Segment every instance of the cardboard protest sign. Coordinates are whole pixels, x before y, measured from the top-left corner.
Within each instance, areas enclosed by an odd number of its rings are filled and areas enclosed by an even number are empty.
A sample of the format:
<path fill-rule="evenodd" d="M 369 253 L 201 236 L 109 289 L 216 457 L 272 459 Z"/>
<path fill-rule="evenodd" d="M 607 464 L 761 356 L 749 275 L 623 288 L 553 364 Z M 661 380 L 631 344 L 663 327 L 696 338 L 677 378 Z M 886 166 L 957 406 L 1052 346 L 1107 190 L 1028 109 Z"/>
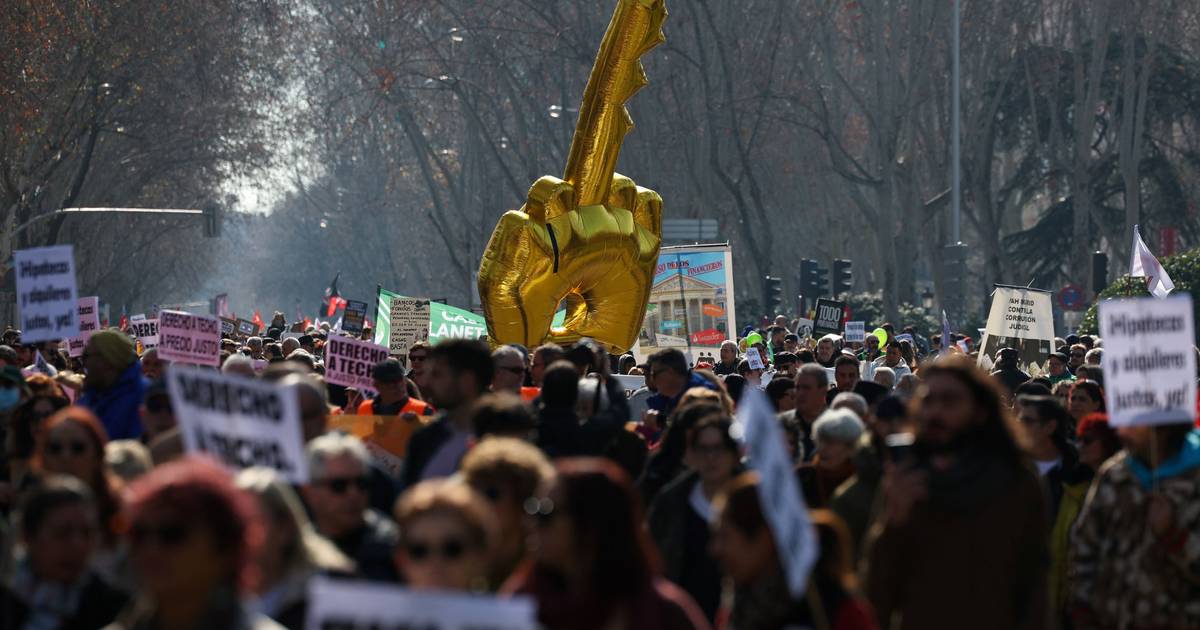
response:
<path fill-rule="evenodd" d="M 366 302 L 347 300 L 344 310 L 341 327 L 343 331 L 355 334 L 360 334 L 364 327 L 366 314 L 368 306 Z"/>
<path fill-rule="evenodd" d="M 243 319 L 237 319 L 237 332 L 240 334 L 248 337 L 257 335 L 259 331 L 259 325 L 251 321 Z"/>
<path fill-rule="evenodd" d="M 427 341 L 429 337 L 430 313 L 430 301 L 426 299 L 410 298 L 394 298 L 391 302 L 389 319 L 390 323 L 390 332 L 388 350 L 392 355 L 406 358 L 410 347 L 420 341 Z"/>
<path fill-rule="evenodd" d="M 157 347 L 159 339 L 159 328 L 158 319 L 150 319 L 135 321 L 130 323 L 129 327 L 140 342 L 144 350 Z"/>
<path fill-rule="evenodd" d="M 219 366 L 220 340 L 220 326 L 217 317 L 169 310 L 164 310 L 159 313 L 159 337 L 158 354 L 162 359 L 174 362 L 213 366 Z"/>
<path fill-rule="evenodd" d="M 737 420 L 733 433 L 744 443 L 750 464 L 759 474 L 758 492 L 765 519 L 770 526 L 785 571 L 790 592 L 796 599 L 804 596 L 808 576 L 817 559 L 819 544 L 790 459 L 784 447 L 785 439 L 782 428 L 766 395 L 758 389 L 746 387 L 738 405 Z"/>
<path fill-rule="evenodd" d="M 1048 361 L 1054 337 L 1054 326 L 1052 312 L 1052 295 L 1048 292 L 1036 289 L 997 286 L 993 294 L 993 299 L 982 341 L 978 361 L 979 366 L 990 371 L 999 349 L 1009 347 L 1017 349 L 1019 354 L 1018 367 L 1034 377 L 1048 372 Z"/>
<path fill-rule="evenodd" d="M 865 322 L 859 321 L 846 321 L 844 340 L 849 343 L 857 342 L 861 343 L 865 342 Z"/>
<path fill-rule="evenodd" d="M 23 343 L 59 340 L 76 336 L 79 331 L 77 315 L 78 305 L 73 247 L 69 245 L 17 250 L 13 256 L 17 298 L 19 309 Z"/>
<path fill-rule="evenodd" d="M 799 338 L 802 339 L 808 338 L 813 336 L 814 326 L 814 321 L 806 318 L 799 318 L 796 333 Z"/>
<path fill-rule="evenodd" d="M 79 335 L 69 338 L 69 356 L 74 357 L 82 356 L 86 343 L 93 333 L 100 330 L 99 298 L 95 296 L 78 298 L 77 316 L 79 325 Z"/>
<path fill-rule="evenodd" d="M 817 303 L 815 321 L 813 331 L 813 336 L 823 336 L 827 334 L 840 334 L 842 330 L 842 322 L 845 304 L 841 302 L 824 298 L 820 298 Z"/>
<path fill-rule="evenodd" d="M 309 580 L 308 609 L 305 629 L 311 630 L 384 628 L 434 630 L 533 630 L 537 628 L 534 600 L 526 596 L 498 598 L 493 596 L 446 592 L 419 592 L 392 585 L 364 581 L 337 579 L 315 576 Z"/>
<path fill-rule="evenodd" d="M 1110 425 L 1117 426 L 1193 423 L 1196 411 L 1196 354 L 1193 349 L 1194 339 L 1193 303 L 1190 294 L 1176 294 L 1163 299 L 1147 298 L 1108 300 L 1100 302 L 1098 310 L 1100 333 L 1104 341 L 1105 399 Z"/>
<path fill-rule="evenodd" d="M 186 451 L 191 452 L 206 452 L 234 468 L 261 466 L 272 468 L 293 483 L 302 484 L 308 482 L 308 470 L 300 418 L 299 393 L 295 386 L 284 386 L 187 366 L 173 366 L 166 373 L 167 385 Z M 163 311 L 159 319 L 164 319 L 170 311 Z M 216 318 L 210 318 L 215 330 Z"/>
<path fill-rule="evenodd" d="M 752 347 L 747 349 L 745 355 L 751 370 L 765 370 L 765 365 L 763 359 L 760 354 L 758 348 Z"/>
<path fill-rule="evenodd" d="M 222 337 L 227 337 L 231 338 L 235 336 L 238 326 L 237 320 L 226 318 L 220 318 L 221 333 Z"/>
<path fill-rule="evenodd" d="M 376 344 L 348 337 L 334 335 L 328 338 L 325 347 L 325 378 L 329 383 L 366 390 L 374 391 L 372 373 L 374 366 L 388 357 L 388 350 Z"/>

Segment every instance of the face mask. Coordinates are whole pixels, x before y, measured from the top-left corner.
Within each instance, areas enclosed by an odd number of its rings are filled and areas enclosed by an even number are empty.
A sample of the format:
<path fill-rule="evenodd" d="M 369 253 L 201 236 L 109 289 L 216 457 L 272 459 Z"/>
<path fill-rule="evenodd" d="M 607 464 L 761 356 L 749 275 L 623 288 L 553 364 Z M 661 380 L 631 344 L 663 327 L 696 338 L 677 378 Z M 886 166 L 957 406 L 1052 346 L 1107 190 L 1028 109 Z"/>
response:
<path fill-rule="evenodd" d="M 0 389 L 0 411 L 8 411 L 17 406 L 20 401 L 20 391 L 14 387 L 5 387 Z"/>

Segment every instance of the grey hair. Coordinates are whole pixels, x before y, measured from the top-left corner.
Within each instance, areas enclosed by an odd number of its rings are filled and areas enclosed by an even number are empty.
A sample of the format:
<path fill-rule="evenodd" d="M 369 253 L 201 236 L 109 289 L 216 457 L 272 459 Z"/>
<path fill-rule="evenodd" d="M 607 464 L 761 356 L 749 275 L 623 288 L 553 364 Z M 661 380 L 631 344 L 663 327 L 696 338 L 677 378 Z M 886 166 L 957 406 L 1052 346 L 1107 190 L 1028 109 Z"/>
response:
<path fill-rule="evenodd" d="M 153 467 L 153 463 L 149 449 L 140 442 L 133 440 L 114 440 L 106 444 L 104 450 L 105 464 L 119 477 L 126 482 L 131 481 L 150 471 Z"/>
<path fill-rule="evenodd" d="M 1092 349 L 1087 351 L 1085 355 L 1084 362 L 1087 365 L 1101 366 L 1102 364 L 1104 352 L 1103 348 L 1095 347 Z"/>
<path fill-rule="evenodd" d="M 831 403 L 830 408 L 835 410 L 844 408 L 854 412 L 860 419 L 866 418 L 869 407 L 865 397 L 857 393 L 851 392 L 843 392 L 836 395 Z"/>
<path fill-rule="evenodd" d="M 813 363 L 808 363 L 801 366 L 798 371 L 796 378 L 798 379 L 802 376 L 808 375 L 814 377 L 817 381 L 819 386 L 827 389 L 829 385 L 829 375 L 827 370 L 819 364 Z"/>
<path fill-rule="evenodd" d="M 313 439 L 308 443 L 307 452 L 310 476 L 312 480 L 317 481 L 325 480 L 325 462 L 329 459 L 345 455 L 349 455 L 361 464 L 365 473 L 368 469 L 370 458 L 369 452 L 361 439 L 353 435 L 337 432 L 330 432 Z"/>
<path fill-rule="evenodd" d="M 255 496 L 271 519 L 277 522 L 289 521 L 297 534 L 297 543 L 286 549 L 283 564 L 290 576 L 295 572 L 316 570 L 321 571 L 352 571 L 355 565 L 329 540 L 317 533 L 292 486 L 273 469 L 262 467 L 253 467 L 241 471 L 235 478 L 236 486 Z"/>
<path fill-rule="evenodd" d="M 894 388 L 896 381 L 896 376 L 895 372 L 892 368 L 885 366 L 880 366 L 875 368 L 873 379 L 875 383 L 886 386 L 890 389 Z M 879 379 L 881 375 L 886 377 L 887 382 L 881 383 Z"/>
<path fill-rule="evenodd" d="M 812 430 L 814 442 L 819 446 L 831 442 L 840 442 L 852 446 L 856 446 L 865 429 L 862 421 L 850 409 L 831 409 L 822 413 L 813 424 Z"/>
<path fill-rule="evenodd" d="M 221 367 L 221 373 L 232 373 L 253 378 L 255 374 L 253 362 L 249 357 L 241 354 L 234 354 L 229 356 Z"/>
<path fill-rule="evenodd" d="M 492 356 L 493 362 L 496 363 L 498 359 L 505 358 L 515 358 L 525 365 L 525 357 L 519 350 L 511 346 L 500 346 L 493 351 Z"/>

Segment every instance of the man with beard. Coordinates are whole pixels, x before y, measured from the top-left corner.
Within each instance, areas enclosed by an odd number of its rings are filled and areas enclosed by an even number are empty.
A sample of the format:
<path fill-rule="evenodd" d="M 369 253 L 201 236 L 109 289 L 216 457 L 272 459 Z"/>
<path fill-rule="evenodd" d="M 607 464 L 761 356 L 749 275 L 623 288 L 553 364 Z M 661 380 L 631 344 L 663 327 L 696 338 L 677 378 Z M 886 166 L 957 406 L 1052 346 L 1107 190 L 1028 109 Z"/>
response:
<path fill-rule="evenodd" d="M 921 628 L 970 628 L 979 630 L 1048 627 L 1047 544 L 1048 522 L 1040 483 L 1016 437 L 1020 434 L 1002 401 L 1003 397 L 995 382 L 965 358 L 951 355 L 923 370 L 924 384 L 916 397 L 914 418 L 917 435 L 907 462 L 898 464 L 884 481 L 884 510 L 868 537 L 866 591 L 884 627 Z"/>

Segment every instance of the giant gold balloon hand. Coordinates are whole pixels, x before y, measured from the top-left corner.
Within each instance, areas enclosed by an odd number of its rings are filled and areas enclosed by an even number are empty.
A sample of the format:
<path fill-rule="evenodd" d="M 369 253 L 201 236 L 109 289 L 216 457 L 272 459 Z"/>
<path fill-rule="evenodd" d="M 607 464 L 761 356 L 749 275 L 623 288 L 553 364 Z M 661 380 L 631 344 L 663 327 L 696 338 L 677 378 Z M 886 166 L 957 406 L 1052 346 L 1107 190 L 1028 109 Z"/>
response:
<path fill-rule="evenodd" d="M 660 246 L 662 201 L 659 195 L 614 172 L 621 144 L 632 123 L 624 103 L 647 82 L 639 57 L 665 40 L 661 27 L 666 18 L 665 0 L 619 0 L 589 78 L 563 179 L 547 176 L 534 183 L 521 210 L 506 212 L 495 229 L 480 263 L 478 286 L 492 344 L 518 343 L 531 348 L 547 340 L 563 344 L 589 336 L 615 352 L 625 352 L 636 340 L 646 308 Z M 551 329 L 552 318 L 560 302 L 565 302 L 567 314 L 562 328 Z"/>

